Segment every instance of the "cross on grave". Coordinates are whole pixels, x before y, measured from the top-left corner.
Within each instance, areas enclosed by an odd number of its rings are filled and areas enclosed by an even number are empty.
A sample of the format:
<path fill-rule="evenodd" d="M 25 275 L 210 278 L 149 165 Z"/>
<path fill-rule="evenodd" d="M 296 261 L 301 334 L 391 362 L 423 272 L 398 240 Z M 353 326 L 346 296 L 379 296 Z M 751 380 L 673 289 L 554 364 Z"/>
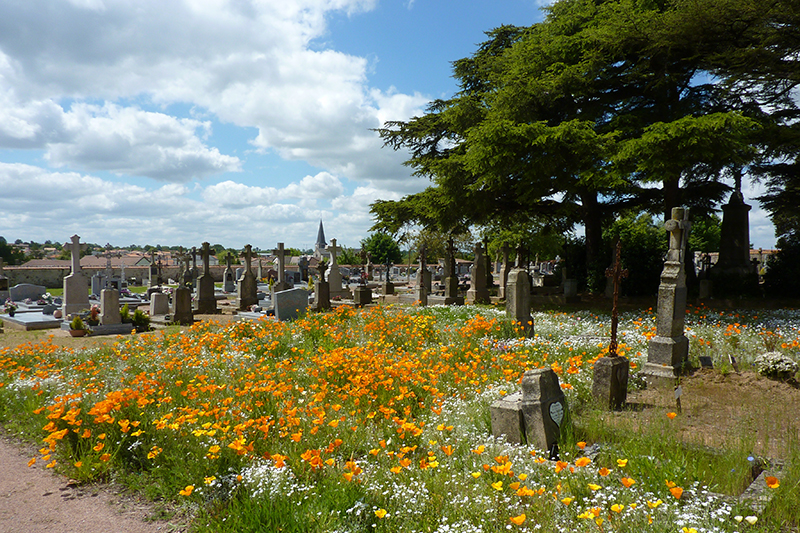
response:
<path fill-rule="evenodd" d="M 621 269 L 621 262 L 620 258 L 621 252 L 621 241 L 617 240 L 615 251 L 615 258 L 613 268 L 606 269 L 605 276 L 612 279 L 614 288 L 613 295 L 611 333 L 611 339 L 608 353 L 609 357 L 614 357 L 618 355 L 617 350 L 618 307 L 618 299 L 621 280 L 628 277 L 628 269 Z"/>
<path fill-rule="evenodd" d="M 337 257 L 338 252 L 342 249 L 336 245 L 337 240 L 335 238 L 331 240 L 331 244 L 325 248 L 330 252 L 331 256 L 331 267 L 338 266 Z"/>
<path fill-rule="evenodd" d="M 282 286 L 285 282 L 285 257 L 291 253 L 289 251 L 284 249 L 284 243 L 280 242 L 277 248 L 272 251 L 273 255 L 276 255 L 278 259 L 278 283 Z"/>
<path fill-rule="evenodd" d="M 121 257 L 122 254 L 119 252 L 112 252 L 112 245 L 108 242 L 105 247 L 105 251 L 102 255 L 106 257 L 106 265 L 105 278 L 103 288 L 109 288 L 111 284 L 111 278 L 113 274 L 113 270 L 111 258 L 114 257 Z"/>
<path fill-rule="evenodd" d="M 71 259 L 72 263 L 71 266 L 73 274 L 78 274 L 81 272 L 80 259 L 80 252 L 86 248 L 86 244 L 79 243 L 80 237 L 74 234 L 71 238 L 71 242 L 64 245 L 71 253 Z"/>
<path fill-rule="evenodd" d="M 245 263 L 245 272 L 248 272 L 252 274 L 251 266 L 252 256 L 252 248 L 250 244 L 246 244 L 244 253 Z"/>

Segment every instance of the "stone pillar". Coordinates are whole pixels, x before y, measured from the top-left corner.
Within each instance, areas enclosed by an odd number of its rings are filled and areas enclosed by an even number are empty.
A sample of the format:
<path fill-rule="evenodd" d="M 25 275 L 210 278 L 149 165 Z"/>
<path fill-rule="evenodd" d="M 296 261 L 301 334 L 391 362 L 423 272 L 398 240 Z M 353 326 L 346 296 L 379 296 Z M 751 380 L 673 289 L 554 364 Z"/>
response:
<path fill-rule="evenodd" d="M 486 271 L 482 245 L 480 242 L 475 245 L 475 256 L 473 265 L 471 269 L 471 273 L 470 288 L 467 293 L 466 302 L 474 304 L 479 303 L 490 304 L 490 298 L 488 290 L 486 286 Z"/>
<path fill-rule="evenodd" d="M 630 364 L 626 358 L 621 356 L 599 358 L 595 363 L 592 390 L 592 394 L 604 409 L 621 409 L 626 406 L 628 377 Z"/>
<path fill-rule="evenodd" d="M 232 267 L 232 259 L 229 253 L 226 257 L 226 267 L 223 274 L 223 291 L 229 293 L 236 292 L 236 285 L 234 281 L 234 273 Z"/>
<path fill-rule="evenodd" d="M 172 321 L 184 325 L 190 325 L 194 322 L 192 306 L 192 296 L 191 289 L 187 287 L 178 287 L 173 294 Z"/>
<path fill-rule="evenodd" d="M 507 282 L 506 307 L 506 312 L 509 317 L 520 323 L 527 336 L 532 336 L 534 332 L 533 319 L 531 313 L 530 280 L 526 270 L 519 268 L 515 268 L 509 274 Z"/>
<path fill-rule="evenodd" d="M 349 291 L 343 290 L 342 278 L 337 259 L 337 255 L 341 248 L 336 245 L 337 239 L 331 239 L 331 245 L 326 246 L 326 250 L 330 252 L 331 257 L 331 261 L 326 274 L 327 281 L 329 285 L 331 296 L 342 296 L 346 291 L 349 295 Z"/>
<path fill-rule="evenodd" d="M 503 262 L 500 273 L 498 296 L 502 299 L 506 298 L 506 291 L 508 276 L 513 266 L 509 262 L 509 258 L 511 249 L 506 242 L 502 245 Z"/>
<path fill-rule="evenodd" d="M 73 235 L 70 243 L 63 245 L 69 249 L 72 255 L 72 269 L 71 274 L 65 277 L 63 281 L 63 306 L 62 313 L 65 319 L 70 315 L 85 310 L 89 308 L 88 287 L 87 281 L 81 270 L 80 261 L 80 251 L 85 248 L 86 244 L 80 244 L 80 237 L 77 235 Z"/>
<path fill-rule="evenodd" d="M 273 250 L 273 254 L 277 256 L 278 262 L 277 282 L 273 287 L 273 291 L 276 292 L 286 290 L 293 288 L 294 284 L 291 284 L 286 281 L 285 268 L 285 257 L 289 252 L 284 249 L 284 243 L 278 243 L 278 247 Z"/>
<path fill-rule="evenodd" d="M 372 303 L 372 291 L 368 286 L 360 285 L 354 289 L 354 301 L 357 306 L 362 307 Z"/>
<path fill-rule="evenodd" d="M 320 280 L 315 282 L 314 286 L 315 288 L 315 309 L 319 311 L 331 309 L 330 294 L 330 287 L 327 281 Z"/>
<path fill-rule="evenodd" d="M 119 292 L 115 289 L 103 289 L 101 292 L 101 310 L 100 323 L 104 326 L 119 324 L 121 323 L 120 307 L 119 302 Z"/>
<path fill-rule="evenodd" d="M 197 311 L 201 314 L 215 314 L 219 313 L 216 303 L 215 290 L 215 286 L 213 278 L 210 272 L 210 246 L 208 242 L 203 242 L 202 245 L 201 255 L 203 263 L 203 273 L 198 279 L 198 294 Z"/>
<path fill-rule="evenodd" d="M 658 292 L 656 336 L 651 339 L 648 346 L 648 359 L 642 371 L 648 382 L 658 385 L 674 383 L 674 379 L 679 375 L 688 360 L 688 351 L 689 343 L 684 334 L 684 324 L 687 293 L 683 255 L 690 225 L 688 221 L 688 211 L 683 208 L 673 208 L 672 217 L 665 225 L 665 229 L 670 232 L 670 245 L 662 274 Z"/>
<path fill-rule="evenodd" d="M 454 239 L 450 236 L 446 250 L 446 268 L 444 284 L 444 295 L 445 299 L 444 303 L 447 305 L 460 305 L 464 303 L 463 297 L 459 296 L 458 291 L 458 277 L 456 268 Z"/>
<path fill-rule="evenodd" d="M 749 213 L 751 206 L 744 203 L 743 194 L 737 190 L 732 194 L 728 203 L 722 207 L 723 217 L 721 228 L 719 257 L 717 262 L 709 271 L 709 277 L 713 282 L 713 288 L 714 296 L 751 295 L 758 292 L 758 270 L 750 260 L 749 225 Z"/>
<path fill-rule="evenodd" d="M 252 270 L 252 246 L 249 244 L 245 246 L 245 268 L 242 276 L 238 283 L 237 292 L 237 308 L 241 311 L 248 311 L 251 306 L 258 303 L 257 290 L 257 282 L 254 274 Z"/>
<path fill-rule="evenodd" d="M 426 246 L 423 244 L 419 251 L 419 265 L 417 273 L 416 285 L 414 290 L 415 300 L 418 301 L 420 306 L 427 306 L 427 299 L 428 291 L 425 284 L 425 272 L 427 271 L 426 258 L 425 259 L 426 251 Z"/>

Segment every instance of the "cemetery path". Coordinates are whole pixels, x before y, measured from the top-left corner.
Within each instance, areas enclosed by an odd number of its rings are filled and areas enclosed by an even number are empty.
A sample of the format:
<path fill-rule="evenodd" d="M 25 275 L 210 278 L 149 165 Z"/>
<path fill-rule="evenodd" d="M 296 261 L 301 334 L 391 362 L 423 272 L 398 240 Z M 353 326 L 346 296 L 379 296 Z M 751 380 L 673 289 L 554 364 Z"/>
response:
<path fill-rule="evenodd" d="M 786 460 L 790 451 L 790 444 L 800 438 L 800 424 L 796 415 L 800 410 L 800 389 L 786 383 L 769 379 L 753 371 L 724 373 L 717 370 L 704 370 L 682 378 L 681 413 L 671 422 L 684 442 L 717 448 L 740 449 L 744 446 L 749 446 L 748 453 L 753 453 L 769 459 Z M 674 390 L 670 389 L 647 389 L 628 394 L 628 402 L 639 408 L 613 414 L 617 423 L 636 425 L 658 417 L 665 419 L 666 412 L 677 412 Z"/>
<path fill-rule="evenodd" d="M 91 485 L 79 486 L 45 468 L 40 460 L 30 468 L 27 461 L 37 453 L 34 449 L 21 445 L 4 434 L 0 439 L 0 533 L 105 533 L 113 531 L 119 533 L 154 533 L 180 530 L 164 521 L 149 521 L 153 515 L 153 506 L 107 485 Z"/>

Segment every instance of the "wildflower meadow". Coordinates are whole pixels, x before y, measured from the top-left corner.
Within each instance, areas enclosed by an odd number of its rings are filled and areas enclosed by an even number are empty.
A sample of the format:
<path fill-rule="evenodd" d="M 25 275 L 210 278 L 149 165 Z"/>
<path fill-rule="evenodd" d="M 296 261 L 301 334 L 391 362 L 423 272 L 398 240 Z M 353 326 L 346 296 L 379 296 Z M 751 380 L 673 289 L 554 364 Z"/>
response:
<path fill-rule="evenodd" d="M 310 314 L 290 323 L 273 321 L 201 322 L 190 328 L 119 337 L 113 345 L 76 351 L 46 342 L 0 350 L 0 420 L 10 430 L 40 441 L 39 453 L 31 458 L 83 483 L 114 479 L 190 517 L 192 531 L 426 532 L 595 531 L 721 532 L 778 531 L 798 526 L 800 463 L 797 442 L 792 443 L 781 481 L 769 479 L 775 496 L 767 512 L 758 516 L 731 497 L 747 468 L 747 452 L 715 453 L 685 447 L 675 436 L 676 413 L 665 411 L 657 423 L 637 432 L 613 432 L 591 398 L 592 364 L 609 349 L 597 337 L 608 336 L 610 318 L 587 311 L 534 313 L 535 335 L 530 339 L 500 310 L 490 306 L 426 307 L 379 306 L 361 310 L 344 307 L 330 313 Z M 777 351 L 797 361 L 800 312 L 788 310 L 733 313 L 690 307 L 686 321 L 692 359 L 708 354 L 720 372 L 730 372 L 729 355 L 734 355 L 743 369 L 754 368 L 757 355 Z M 495 399 L 517 390 L 524 370 L 547 365 L 557 373 L 570 410 L 561 439 L 559 461 L 549 460 L 545 451 L 492 439 L 489 406 Z M 639 386 L 638 370 L 645 361 L 647 340 L 655 334 L 655 315 L 651 308 L 620 315 L 620 353 L 631 359 L 631 388 Z"/>

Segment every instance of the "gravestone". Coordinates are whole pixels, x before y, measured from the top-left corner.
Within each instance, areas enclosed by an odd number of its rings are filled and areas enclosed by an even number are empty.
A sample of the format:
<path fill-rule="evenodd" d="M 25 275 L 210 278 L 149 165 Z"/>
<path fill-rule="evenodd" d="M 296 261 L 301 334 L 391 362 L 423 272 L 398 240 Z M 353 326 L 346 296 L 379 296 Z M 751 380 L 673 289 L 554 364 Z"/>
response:
<path fill-rule="evenodd" d="M 302 256 L 298 262 L 298 266 L 300 274 L 300 278 L 302 282 L 309 282 L 309 260 L 306 256 Z"/>
<path fill-rule="evenodd" d="M 617 240 L 615 254 L 614 267 L 606 271 L 606 276 L 612 280 L 613 286 L 612 294 L 613 298 L 611 329 L 611 337 L 608 355 L 597 360 L 594 365 L 594 370 L 592 390 L 592 394 L 605 409 L 621 409 L 626 405 L 627 395 L 627 389 L 630 365 L 627 359 L 618 355 L 617 333 L 618 323 L 618 302 L 621 279 L 628 276 L 628 271 L 621 268 L 621 241 Z"/>
<path fill-rule="evenodd" d="M 245 269 L 241 267 L 237 267 L 235 270 L 235 275 L 234 280 L 237 285 L 244 275 Z"/>
<path fill-rule="evenodd" d="M 315 295 L 315 309 L 319 311 L 331 309 L 330 292 L 330 287 L 327 281 L 321 280 L 317 280 L 314 285 Z"/>
<path fill-rule="evenodd" d="M 354 302 L 357 306 L 362 307 L 372 303 L 372 290 L 368 287 L 363 285 L 359 285 L 354 289 L 353 294 L 354 298 Z"/>
<path fill-rule="evenodd" d="M 500 280 L 498 292 L 498 296 L 502 299 L 506 299 L 506 292 L 508 276 L 513 267 L 510 263 L 509 260 L 511 250 L 508 243 L 504 242 L 501 249 L 503 257 L 503 261 L 500 273 Z"/>
<path fill-rule="evenodd" d="M 30 299 L 35 301 L 42 297 L 47 291 L 46 287 L 38 285 L 26 283 L 21 283 L 9 288 L 9 298 L 15 302 L 21 302 L 27 299 Z M 87 299 L 87 308 L 88 306 L 88 297 Z"/>
<path fill-rule="evenodd" d="M 557 376 L 551 368 L 527 370 L 522 377 L 522 391 L 502 398 L 494 402 L 490 408 L 492 432 L 497 439 L 503 436 L 509 443 L 533 445 L 540 450 L 551 450 L 557 441 L 565 421 L 567 409 L 566 400 Z"/>
<path fill-rule="evenodd" d="M 184 325 L 190 325 L 194 322 L 192 304 L 192 297 L 191 288 L 185 287 L 179 287 L 173 292 L 172 315 L 172 321 Z"/>
<path fill-rule="evenodd" d="M 223 274 L 223 291 L 229 293 L 236 292 L 236 286 L 234 280 L 234 274 L 232 268 L 232 258 L 229 253 L 226 257 L 226 267 Z"/>
<path fill-rule="evenodd" d="M 284 249 L 284 243 L 280 242 L 277 248 L 273 250 L 273 254 L 277 256 L 278 261 L 277 276 L 277 281 L 273 286 L 273 292 L 283 291 L 292 288 L 295 284 L 287 282 L 285 268 L 285 258 L 290 252 Z"/>
<path fill-rule="evenodd" d="M 723 216 L 720 232 L 720 239 L 718 261 L 708 272 L 708 278 L 713 284 L 714 296 L 752 295 L 758 292 L 758 274 L 757 267 L 750 261 L 749 214 L 751 206 L 745 203 L 740 188 L 740 177 L 736 188 L 732 194 L 728 203 L 722 206 Z"/>
<path fill-rule="evenodd" d="M 580 297 L 578 294 L 578 281 L 575 279 L 564 279 L 563 283 L 564 291 L 564 303 L 580 303 Z"/>
<path fill-rule="evenodd" d="M 531 313 L 531 289 L 529 276 L 526 270 L 521 268 L 515 268 L 509 274 L 507 282 L 506 307 L 506 312 L 509 317 L 520 323 L 523 330 L 527 336 L 533 336 L 534 330 L 533 319 Z"/>
<path fill-rule="evenodd" d="M 670 234 L 670 242 L 658 292 L 656 335 L 648 343 L 648 360 L 644 365 L 642 372 L 648 382 L 655 385 L 671 385 L 687 363 L 689 343 L 684 333 L 684 326 L 687 292 L 684 265 L 684 252 L 690 226 L 688 219 L 688 209 L 680 208 L 672 208 L 671 219 L 666 222 L 665 228 Z"/>
<path fill-rule="evenodd" d="M 455 257 L 455 248 L 453 238 L 450 236 L 446 250 L 446 268 L 444 284 L 444 301 L 445 305 L 463 305 L 465 299 L 459 295 L 458 290 L 459 285 Z"/>
<path fill-rule="evenodd" d="M 420 306 L 427 306 L 427 299 L 428 291 L 425 285 L 425 273 L 427 270 L 425 254 L 426 256 L 426 246 L 423 244 L 419 251 L 419 267 L 418 267 L 416 283 L 414 290 L 414 299 L 418 302 Z"/>
<path fill-rule="evenodd" d="M 115 289 L 103 289 L 100 294 L 101 298 L 101 308 L 100 321 L 101 325 L 106 326 L 120 324 L 121 322 L 119 299 L 119 292 Z"/>
<path fill-rule="evenodd" d="M 201 256 L 203 263 L 203 274 L 197 279 L 198 287 L 198 292 L 197 311 L 201 314 L 215 314 L 219 313 L 216 302 L 214 281 L 210 271 L 210 246 L 208 242 L 202 242 Z"/>
<path fill-rule="evenodd" d="M 482 243 L 478 242 L 475 246 L 474 251 L 475 255 L 473 265 L 470 271 L 470 289 L 467 291 L 466 302 L 472 304 L 481 303 L 486 304 L 490 303 L 490 299 L 489 292 L 486 286 L 486 268 L 483 251 Z"/>
<path fill-rule="evenodd" d="M 65 319 L 70 315 L 89 308 L 88 285 L 86 278 L 81 270 L 80 261 L 80 252 L 87 245 L 79 243 L 80 237 L 77 235 L 72 235 L 70 243 L 65 244 L 65 248 L 69 249 L 71 253 L 71 274 L 65 277 L 63 281 L 63 304 L 62 313 Z"/>
<path fill-rule="evenodd" d="M 325 247 L 330 254 L 331 258 L 331 262 L 326 273 L 326 277 L 329 284 L 330 292 L 330 297 L 350 297 L 350 291 L 343 289 L 342 277 L 337 260 L 337 255 L 341 248 L 336 245 L 337 240 L 335 238 L 331 240 L 331 244 Z"/>
<path fill-rule="evenodd" d="M 199 276 L 199 271 L 197 265 L 197 252 L 196 247 L 192 247 L 191 254 L 192 265 L 191 272 L 191 287 L 194 291 L 198 286 L 197 283 Z"/>
<path fill-rule="evenodd" d="M 274 311 L 276 319 L 283 321 L 295 319 L 301 314 L 306 312 L 308 307 L 308 293 L 305 289 L 297 288 L 294 288 L 283 291 L 274 292 Z"/>
<path fill-rule="evenodd" d="M 391 281 L 390 277 L 390 273 L 391 263 L 387 260 L 385 267 L 385 279 L 381 286 L 384 296 L 394 294 L 394 285 Z"/>
<path fill-rule="evenodd" d="M 238 310 L 243 311 L 248 311 L 252 305 L 258 304 L 257 289 L 257 282 L 251 268 L 252 254 L 252 248 L 250 244 L 246 244 L 244 253 L 245 261 L 244 273 L 238 283 L 237 292 L 237 296 Z"/>
<path fill-rule="evenodd" d="M 151 296 L 150 301 L 150 316 L 162 315 L 166 315 L 170 312 L 169 305 L 169 296 L 166 294 L 158 292 L 154 292 Z"/>

